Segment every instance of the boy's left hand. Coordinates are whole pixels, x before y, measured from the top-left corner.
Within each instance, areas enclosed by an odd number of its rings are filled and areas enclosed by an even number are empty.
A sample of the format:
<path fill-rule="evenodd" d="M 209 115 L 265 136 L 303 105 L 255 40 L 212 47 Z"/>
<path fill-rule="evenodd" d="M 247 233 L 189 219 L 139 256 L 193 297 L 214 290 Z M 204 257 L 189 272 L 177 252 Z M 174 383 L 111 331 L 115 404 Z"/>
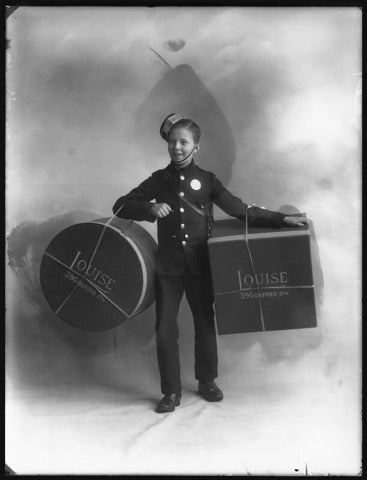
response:
<path fill-rule="evenodd" d="M 286 216 L 283 221 L 288 226 L 301 226 L 301 227 L 310 223 L 310 221 L 307 217 L 301 216 Z"/>

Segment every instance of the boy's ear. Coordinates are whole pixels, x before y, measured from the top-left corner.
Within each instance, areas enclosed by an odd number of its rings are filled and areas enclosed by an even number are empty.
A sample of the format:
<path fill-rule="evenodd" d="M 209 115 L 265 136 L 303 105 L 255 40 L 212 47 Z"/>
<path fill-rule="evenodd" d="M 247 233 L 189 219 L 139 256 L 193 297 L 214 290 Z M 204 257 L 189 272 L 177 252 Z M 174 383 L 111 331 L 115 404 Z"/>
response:
<path fill-rule="evenodd" d="M 195 152 L 197 152 L 200 148 L 200 143 L 199 143 L 197 144 L 196 145 L 194 151 Z"/>

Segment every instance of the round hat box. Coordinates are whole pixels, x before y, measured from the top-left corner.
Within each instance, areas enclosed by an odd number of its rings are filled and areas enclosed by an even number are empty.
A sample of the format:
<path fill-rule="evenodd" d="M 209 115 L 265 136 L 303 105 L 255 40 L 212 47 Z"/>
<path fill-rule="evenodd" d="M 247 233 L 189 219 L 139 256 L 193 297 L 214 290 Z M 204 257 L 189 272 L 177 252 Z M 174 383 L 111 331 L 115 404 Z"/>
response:
<path fill-rule="evenodd" d="M 48 245 L 42 258 L 40 269 L 40 281 L 42 290 L 49 305 L 61 320 L 75 327 L 89 331 L 101 331 L 111 329 L 148 308 L 154 301 L 155 256 L 157 245 L 152 236 L 143 228 L 132 221 L 114 217 L 98 219 L 90 222 L 75 224 L 58 233 Z"/>

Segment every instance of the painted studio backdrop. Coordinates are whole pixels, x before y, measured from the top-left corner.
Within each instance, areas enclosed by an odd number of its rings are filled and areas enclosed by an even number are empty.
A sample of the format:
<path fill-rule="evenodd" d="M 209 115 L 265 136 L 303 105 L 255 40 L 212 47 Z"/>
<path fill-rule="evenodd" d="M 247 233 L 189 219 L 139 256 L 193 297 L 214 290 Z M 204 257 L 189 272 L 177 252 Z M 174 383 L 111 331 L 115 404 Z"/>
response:
<path fill-rule="evenodd" d="M 6 220 L 7 237 L 6 328 L 6 463 L 17 473 L 114 473 L 357 474 L 360 468 L 361 340 L 360 276 L 361 156 L 361 13 L 360 8 L 274 8 L 19 7 L 7 20 L 7 69 Z M 174 413 L 162 417 L 153 412 L 160 393 L 154 334 L 154 303 L 140 314 L 105 332 L 86 332 L 60 321 L 47 303 L 40 286 L 39 269 L 44 250 L 55 235 L 72 224 L 110 216 L 115 200 L 169 162 L 166 144 L 159 135 L 160 124 L 167 115 L 176 111 L 197 121 L 203 130 L 201 148 L 195 158 L 199 165 L 214 172 L 232 193 L 251 203 L 286 212 L 306 212 L 311 221 L 311 244 L 318 324 L 315 328 L 218 336 L 220 385 L 226 397 L 220 404 L 207 404 L 195 394 L 192 317 L 185 299 L 179 313 L 183 403 Z M 156 224 L 140 223 L 156 240 Z M 215 208 L 215 219 L 227 218 L 223 212 Z"/>

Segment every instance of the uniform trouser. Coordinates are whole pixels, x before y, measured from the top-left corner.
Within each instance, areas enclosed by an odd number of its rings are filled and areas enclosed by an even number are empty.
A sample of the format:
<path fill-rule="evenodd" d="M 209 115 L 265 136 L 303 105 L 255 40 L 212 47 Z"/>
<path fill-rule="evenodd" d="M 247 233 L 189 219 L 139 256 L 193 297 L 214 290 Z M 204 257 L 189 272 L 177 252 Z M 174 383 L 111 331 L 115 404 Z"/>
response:
<path fill-rule="evenodd" d="M 195 276 L 186 268 L 183 275 L 157 275 L 156 288 L 156 338 L 158 361 L 161 380 L 161 390 L 164 395 L 182 391 L 181 390 L 179 350 L 178 341 L 179 333 L 177 321 L 178 311 L 184 291 L 194 318 L 195 342 L 195 378 L 202 381 L 211 380 L 217 377 L 217 367 L 218 363 L 217 346 L 213 304 L 213 293 L 210 275 Z"/>

